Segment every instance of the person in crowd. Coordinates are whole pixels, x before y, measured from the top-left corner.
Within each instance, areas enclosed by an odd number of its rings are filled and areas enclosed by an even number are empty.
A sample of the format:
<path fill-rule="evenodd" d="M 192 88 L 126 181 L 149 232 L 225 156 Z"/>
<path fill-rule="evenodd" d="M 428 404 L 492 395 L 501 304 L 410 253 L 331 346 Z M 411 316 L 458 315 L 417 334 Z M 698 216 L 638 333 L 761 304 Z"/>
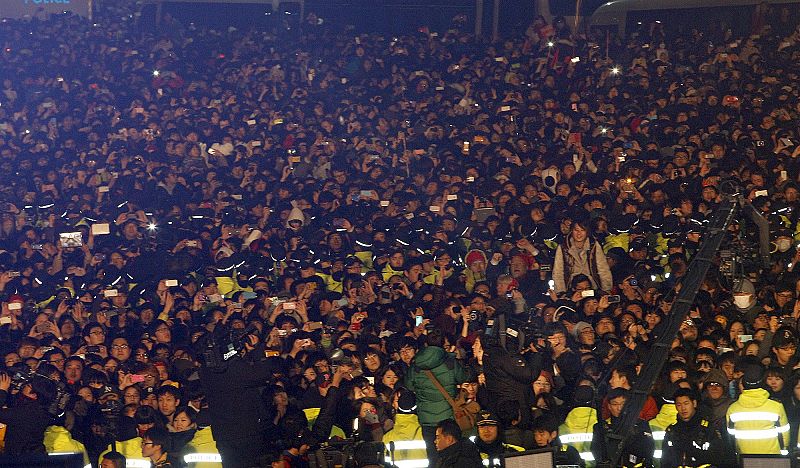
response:
<path fill-rule="evenodd" d="M 595 460 L 599 463 L 609 461 L 609 455 L 606 438 L 609 431 L 613 429 L 615 424 L 619 424 L 619 419 L 630 392 L 622 388 L 616 388 L 609 391 L 607 396 L 609 404 L 610 417 L 597 422 L 594 426 L 591 450 Z M 646 422 L 640 419 L 632 435 L 620 449 L 619 462 L 622 466 L 628 467 L 641 466 L 653 466 L 654 441 Z"/>
<path fill-rule="evenodd" d="M 436 449 L 439 453 L 436 464 L 436 468 L 454 468 L 463 467 L 478 468 L 482 466 L 482 460 L 481 455 L 474 443 L 462 436 L 461 430 L 457 423 L 451 419 L 445 419 L 437 424 L 435 438 L 435 443 Z"/>
<path fill-rule="evenodd" d="M 736 461 L 731 455 L 733 453 L 727 443 L 720 426 L 704 419 L 698 411 L 698 394 L 692 389 L 682 389 L 675 390 L 674 397 L 674 404 L 677 409 L 677 421 L 666 428 L 663 444 L 663 454 L 661 458 L 661 467 L 670 468 L 689 465 L 694 466 L 710 465 L 727 466 L 735 465 Z"/>

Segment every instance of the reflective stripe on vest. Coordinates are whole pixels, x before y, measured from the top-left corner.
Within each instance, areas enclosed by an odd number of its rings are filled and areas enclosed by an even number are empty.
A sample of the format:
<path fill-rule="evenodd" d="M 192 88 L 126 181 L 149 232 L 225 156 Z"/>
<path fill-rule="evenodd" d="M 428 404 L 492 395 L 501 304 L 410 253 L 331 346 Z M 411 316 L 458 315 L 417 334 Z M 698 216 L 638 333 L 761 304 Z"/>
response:
<path fill-rule="evenodd" d="M 184 456 L 184 462 L 188 464 L 193 463 L 199 463 L 203 462 L 208 463 L 221 463 L 222 461 L 220 454 L 216 453 L 191 453 Z"/>
<path fill-rule="evenodd" d="M 398 468 L 427 468 L 429 465 L 429 459 L 411 459 L 409 460 L 396 460 L 393 464 Z"/>
<path fill-rule="evenodd" d="M 582 459 L 586 461 L 593 462 L 595 459 L 592 453 L 590 452 L 581 452 L 580 455 Z"/>
<path fill-rule="evenodd" d="M 774 422 L 779 421 L 780 416 L 778 414 L 769 412 L 741 412 L 737 413 L 731 413 L 729 417 L 731 422 L 734 423 L 742 421 L 765 421 Z"/>
<path fill-rule="evenodd" d="M 426 445 L 424 440 L 395 440 L 397 441 L 392 441 L 394 445 L 394 451 L 399 452 L 415 450 L 426 450 Z M 395 460 L 394 465 L 398 468 L 425 468 L 429 466 L 429 462 L 427 458 L 423 459 L 415 459 Z M 385 453 L 384 460 L 391 463 L 391 458 L 390 443 L 385 443 Z"/>
<path fill-rule="evenodd" d="M 572 433 L 570 434 L 559 435 L 559 439 L 563 444 L 567 444 L 583 442 L 591 442 L 593 438 L 593 433 Z"/>
<path fill-rule="evenodd" d="M 665 431 L 652 431 L 652 436 L 655 441 L 663 441 L 665 437 Z"/>
<path fill-rule="evenodd" d="M 658 449 L 656 449 L 655 451 L 654 449 L 653 457 L 659 459 L 661 458 L 663 453 L 662 450 Z"/>
<path fill-rule="evenodd" d="M 493 460 L 493 466 L 499 467 L 501 466 L 501 462 L 500 459 L 496 458 L 494 459 Z M 490 461 L 488 458 L 482 460 L 483 465 L 488 467 L 489 465 L 490 467 Z"/>
<path fill-rule="evenodd" d="M 783 426 L 766 429 L 738 430 L 734 428 L 728 428 L 728 432 L 737 439 L 742 440 L 754 440 L 776 438 L 781 434 L 790 431 L 790 427 L 788 424 Z"/>
<path fill-rule="evenodd" d="M 394 451 L 414 450 L 421 449 L 426 449 L 426 444 L 424 440 L 401 440 L 399 441 L 394 441 Z M 386 444 L 387 451 L 389 449 L 390 444 Z"/>

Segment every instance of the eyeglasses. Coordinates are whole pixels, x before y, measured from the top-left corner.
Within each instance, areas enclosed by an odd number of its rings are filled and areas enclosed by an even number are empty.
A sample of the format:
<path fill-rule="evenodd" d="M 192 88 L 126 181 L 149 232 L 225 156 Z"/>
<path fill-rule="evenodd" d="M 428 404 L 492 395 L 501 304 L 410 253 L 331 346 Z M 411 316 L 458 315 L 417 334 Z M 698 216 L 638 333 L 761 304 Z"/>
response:
<path fill-rule="evenodd" d="M 112 349 L 119 350 L 128 349 L 131 347 L 128 345 L 112 345 Z"/>
<path fill-rule="evenodd" d="M 48 361 L 49 363 L 54 364 L 60 364 L 65 362 L 65 359 L 63 358 L 59 358 L 61 359 L 53 359 Z"/>
<path fill-rule="evenodd" d="M 96 330 L 89 333 L 91 335 L 105 335 L 105 331 L 101 330 Z"/>
<path fill-rule="evenodd" d="M 144 441 L 140 444 L 143 446 L 152 445 L 156 445 L 152 442 L 144 442 Z"/>

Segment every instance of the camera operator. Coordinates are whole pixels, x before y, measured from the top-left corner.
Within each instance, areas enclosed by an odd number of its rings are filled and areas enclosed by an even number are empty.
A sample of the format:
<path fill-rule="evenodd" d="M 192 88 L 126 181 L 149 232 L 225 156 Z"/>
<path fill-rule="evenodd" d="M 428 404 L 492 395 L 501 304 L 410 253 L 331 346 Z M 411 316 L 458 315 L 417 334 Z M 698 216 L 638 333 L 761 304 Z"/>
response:
<path fill-rule="evenodd" d="M 45 430 L 53 418 L 46 410 L 55 397 L 56 392 L 55 383 L 42 376 L 34 375 L 27 381 L 23 383 L 11 407 L 0 409 L 0 421 L 8 426 L 5 437 L 5 455 L 16 456 L 34 454 L 45 454 L 44 437 Z M 7 401 L 12 382 L 10 375 L 3 373 L 0 376 L 0 405 Z"/>
<path fill-rule="evenodd" d="M 231 359 L 225 366 L 212 368 L 204 365 L 200 371 L 201 384 L 205 388 L 209 404 L 209 417 L 214 423 L 212 431 L 225 467 L 249 467 L 257 464 L 263 445 L 261 426 L 267 412 L 261 402 L 260 392 L 272 375 L 280 366 L 280 358 L 266 358 L 263 347 L 258 336 L 250 333 L 247 338 L 243 355 Z"/>
<path fill-rule="evenodd" d="M 531 382 L 537 379 L 542 368 L 542 357 L 534 345 L 530 344 L 529 351 L 523 355 L 513 355 L 501 346 L 496 338 L 482 334 L 473 344 L 473 353 L 484 372 L 484 378 L 480 380 L 485 385 L 494 405 L 498 405 L 505 401 L 519 401 L 522 408 L 530 408 L 529 391 Z M 521 424 L 527 424 L 530 418 L 530 412 L 523 410 Z"/>

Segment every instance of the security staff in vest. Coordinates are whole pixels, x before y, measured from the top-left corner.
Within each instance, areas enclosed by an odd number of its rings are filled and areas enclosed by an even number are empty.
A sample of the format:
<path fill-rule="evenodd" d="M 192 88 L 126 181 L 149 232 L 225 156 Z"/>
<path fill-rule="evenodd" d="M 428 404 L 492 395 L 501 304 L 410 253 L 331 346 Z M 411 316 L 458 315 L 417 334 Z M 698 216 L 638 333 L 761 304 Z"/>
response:
<path fill-rule="evenodd" d="M 594 425 L 591 449 L 593 455 L 598 466 L 611 466 L 607 445 L 606 435 L 611 431 L 617 429 L 620 422 L 619 418 L 628 399 L 628 390 L 621 388 L 614 388 L 608 392 L 607 397 L 611 417 L 600 421 Z M 654 442 L 647 422 L 640 419 L 635 425 L 635 430 L 622 448 L 618 466 L 629 468 L 647 468 L 653 466 L 653 460 Z"/>
<path fill-rule="evenodd" d="M 200 379 L 209 403 L 209 418 L 213 422 L 212 431 L 224 468 L 244 468 L 257 465 L 264 446 L 262 435 L 262 422 L 266 415 L 261 399 L 260 391 L 272 377 L 274 371 L 280 368 L 280 358 L 266 358 L 264 349 L 257 334 L 247 334 L 244 349 L 221 365 L 214 361 L 214 365 L 204 361 L 200 369 Z M 214 341 L 219 345 L 226 343 L 223 330 L 215 330 Z"/>
<path fill-rule="evenodd" d="M 558 420 L 552 415 L 546 414 L 535 419 L 532 423 L 531 428 L 534 434 L 535 445 L 532 449 L 542 449 L 552 447 L 556 449 L 554 458 L 556 466 L 577 466 L 584 467 L 585 463 L 576 448 L 570 445 L 560 443 L 559 439 L 558 424 Z"/>
<path fill-rule="evenodd" d="M 677 422 L 666 428 L 663 444 L 663 453 L 661 461 L 661 468 L 728 466 L 734 466 L 736 462 L 735 457 L 731 457 L 732 451 L 728 445 L 722 431 L 697 411 L 698 405 L 698 395 L 694 390 L 682 388 L 675 391 L 673 398 L 677 413 Z"/>
<path fill-rule="evenodd" d="M 758 454 L 788 455 L 788 447 L 790 426 L 783 406 L 780 402 L 771 400 L 769 392 L 763 388 L 764 382 L 764 369 L 758 362 L 751 362 L 746 365 L 740 381 L 742 392 L 738 399 L 729 406 L 726 415 L 727 426 L 729 434 L 735 439 L 737 452 L 741 455 Z"/>
<path fill-rule="evenodd" d="M 475 444 L 480 452 L 484 466 L 496 467 L 500 467 L 505 454 L 524 451 L 524 448 L 504 443 L 502 439 L 503 433 L 499 426 L 499 420 L 496 415 L 488 411 L 481 411 L 478 416 L 477 427 L 478 435 L 475 440 Z"/>

